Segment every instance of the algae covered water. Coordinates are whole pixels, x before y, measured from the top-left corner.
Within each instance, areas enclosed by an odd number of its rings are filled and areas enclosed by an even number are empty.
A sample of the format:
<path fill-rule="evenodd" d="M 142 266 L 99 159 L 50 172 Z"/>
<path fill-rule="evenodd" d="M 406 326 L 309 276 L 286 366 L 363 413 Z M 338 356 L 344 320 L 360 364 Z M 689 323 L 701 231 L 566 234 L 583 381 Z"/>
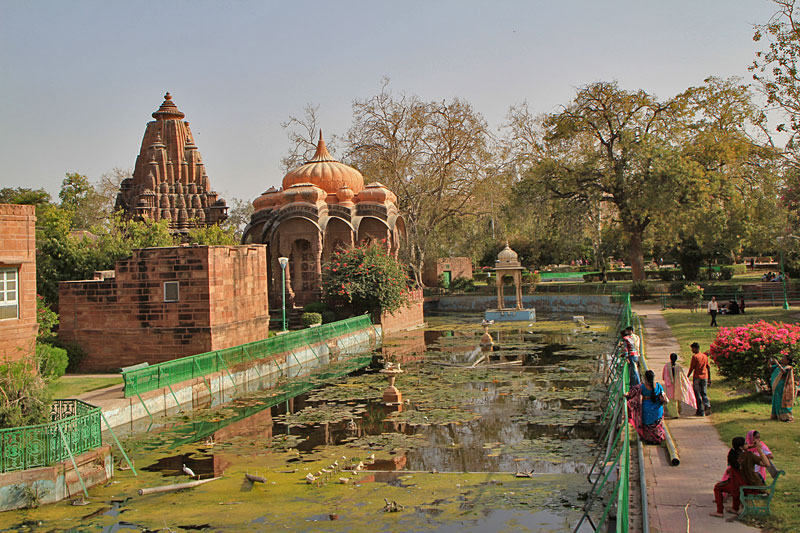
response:
<path fill-rule="evenodd" d="M 598 362 L 612 342 L 610 317 L 588 316 L 586 326 L 558 316 L 541 316 L 535 324 L 490 325 L 495 349 L 483 353 L 478 346 L 483 331 L 478 314 L 428 317 L 428 328 L 388 337 L 372 364 L 338 379 L 315 378 L 317 387 L 285 401 L 275 402 L 275 391 L 260 391 L 216 408 L 179 415 L 159 430 L 127 438 L 123 443 L 139 471 L 136 477 L 129 471 L 117 471 L 111 483 L 90 490 L 89 504 L 75 507 L 67 502 L 0 515 L 0 529 L 55 531 L 265 531 L 270 530 L 375 531 L 498 531 L 505 530 L 564 531 L 577 521 L 587 485 L 585 475 L 593 459 L 601 393 Z M 388 405 L 381 399 L 388 379 L 378 371 L 384 358 L 399 364 L 403 371 L 395 382 L 403 397 L 401 405 Z M 137 489 L 182 483 L 198 478 L 215 480 L 190 489 L 139 496 Z"/>

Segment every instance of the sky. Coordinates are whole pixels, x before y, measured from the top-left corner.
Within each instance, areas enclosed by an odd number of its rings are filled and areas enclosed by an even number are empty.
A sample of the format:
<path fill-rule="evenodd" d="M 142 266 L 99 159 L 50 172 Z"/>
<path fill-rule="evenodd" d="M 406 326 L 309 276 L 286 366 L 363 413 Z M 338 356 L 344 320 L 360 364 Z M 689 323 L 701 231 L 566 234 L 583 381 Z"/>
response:
<path fill-rule="evenodd" d="M 353 101 L 377 95 L 386 76 L 394 93 L 415 94 L 426 100 L 465 99 L 498 131 L 510 106 L 526 101 L 534 112 L 552 112 L 570 101 L 577 87 L 601 80 L 617 80 L 623 89 L 643 89 L 664 99 L 701 83 L 708 75 L 750 77 L 747 68 L 754 59 L 753 25 L 766 22 L 776 9 L 769 0 L 613 0 L 373 1 L 135 1 L 0 0 L 0 187 L 43 187 L 56 198 L 66 172 L 78 172 L 95 181 L 115 167 L 132 169 L 148 122 L 168 90 L 190 124 L 212 185 L 230 204 L 233 197 L 251 201 L 271 186 L 279 186 L 284 173 L 280 160 L 291 149 L 282 123 L 310 103 L 319 106 L 318 120 L 326 136 L 343 135 L 351 125 Z"/>

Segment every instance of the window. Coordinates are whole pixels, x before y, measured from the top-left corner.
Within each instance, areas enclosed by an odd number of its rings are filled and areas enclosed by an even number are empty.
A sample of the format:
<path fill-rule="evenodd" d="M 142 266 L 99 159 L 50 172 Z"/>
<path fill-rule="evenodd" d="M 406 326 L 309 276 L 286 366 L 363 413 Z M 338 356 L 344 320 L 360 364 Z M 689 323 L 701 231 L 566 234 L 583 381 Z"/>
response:
<path fill-rule="evenodd" d="M 18 278 L 18 270 L 15 268 L 0 268 L 0 320 L 11 319 L 16 319 L 19 317 Z"/>
<path fill-rule="evenodd" d="M 164 302 L 174 302 L 179 301 L 179 282 L 174 281 L 172 282 L 164 282 Z"/>

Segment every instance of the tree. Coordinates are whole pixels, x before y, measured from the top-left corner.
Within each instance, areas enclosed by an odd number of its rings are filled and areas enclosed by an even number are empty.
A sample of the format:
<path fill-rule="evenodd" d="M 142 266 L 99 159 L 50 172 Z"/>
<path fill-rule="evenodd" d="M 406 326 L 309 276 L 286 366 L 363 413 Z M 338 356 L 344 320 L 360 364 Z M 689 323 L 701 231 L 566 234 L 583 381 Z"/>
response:
<path fill-rule="evenodd" d="M 661 102 L 642 90 L 631 92 L 619 88 L 616 82 L 598 82 L 578 89 L 576 98 L 560 112 L 546 116 L 536 145 L 538 152 L 531 169 L 556 197 L 587 208 L 603 203 L 613 205 L 613 216 L 618 219 L 627 236 L 630 260 L 634 281 L 644 280 L 643 242 L 646 230 L 657 219 L 677 210 L 684 198 L 687 184 L 691 181 L 691 169 L 681 157 L 679 143 L 683 136 L 681 116 L 684 111 L 682 103 L 674 99 Z"/>
<path fill-rule="evenodd" d="M 110 171 L 102 174 L 95 188 L 98 194 L 102 199 L 102 210 L 109 216 L 114 213 L 117 195 L 120 191 L 122 181 L 132 177 L 132 170 L 115 167 Z"/>
<path fill-rule="evenodd" d="M 250 221 L 251 217 L 254 212 L 254 208 L 252 202 L 234 197 L 230 201 L 228 213 L 228 218 L 219 225 L 226 231 L 232 231 L 237 243 L 241 241 L 244 229 Z"/>
<path fill-rule="evenodd" d="M 44 189 L 16 188 L 11 188 L 5 187 L 0 189 L 0 203 L 24 205 L 33 205 L 37 206 L 50 203 L 51 199 L 49 194 Z"/>
<path fill-rule="evenodd" d="M 103 209 L 104 199 L 93 187 L 86 176 L 76 173 L 67 173 L 63 181 L 59 196 L 61 203 L 60 207 L 72 213 L 72 229 L 88 230 L 106 220 L 108 213 Z"/>
<path fill-rule="evenodd" d="M 203 245 L 237 245 L 240 239 L 236 237 L 234 227 L 223 228 L 216 224 L 209 226 L 199 226 L 190 229 L 187 238 L 188 242 Z"/>
<path fill-rule="evenodd" d="M 353 123 L 347 135 L 349 161 L 371 180 L 377 180 L 388 186 L 398 197 L 398 207 L 406 219 L 407 237 L 401 252 L 409 261 L 419 284 L 426 254 L 434 248 L 438 231 L 446 221 L 462 217 L 486 215 L 490 211 L 481 196 L 497 173 L 492 151 L 492 137 L 483 118 L 468 102 L 458 99 L 426 102 L 415 96 L 392 94 L 386 79 L 380 93 L 372 98 L 355 101 L 353 105 Z"/>

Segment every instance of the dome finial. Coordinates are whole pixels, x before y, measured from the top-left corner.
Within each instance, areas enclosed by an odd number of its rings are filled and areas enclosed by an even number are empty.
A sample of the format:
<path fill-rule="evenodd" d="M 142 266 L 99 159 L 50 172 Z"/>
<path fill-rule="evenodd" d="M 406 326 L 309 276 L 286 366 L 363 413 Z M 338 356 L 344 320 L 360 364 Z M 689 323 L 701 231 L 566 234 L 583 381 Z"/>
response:
<path fill-rule="evenodd" d="M 308 161 L 305 163 L 315 162 L 336 161 L 329 152 L 327 148 L 323 136 L 321 128 L 318 142 L 314 156 Z"/>
<path fill-rule="evenodd" d="M 172 102 L 172 95 L 167 91 L 164 96 L 164 100 L 159 109 L 152 114 L 153 118 L 158 119 L 183 119 L 185 115 L 181 112 L 178 109 L 174 102 Z"/>
<path fill-rule="evenodd" d="M 172 98 L 171 94 L 167 91 L 164 96 L 164 99 L 167 100 L 171 100 Z"/>

